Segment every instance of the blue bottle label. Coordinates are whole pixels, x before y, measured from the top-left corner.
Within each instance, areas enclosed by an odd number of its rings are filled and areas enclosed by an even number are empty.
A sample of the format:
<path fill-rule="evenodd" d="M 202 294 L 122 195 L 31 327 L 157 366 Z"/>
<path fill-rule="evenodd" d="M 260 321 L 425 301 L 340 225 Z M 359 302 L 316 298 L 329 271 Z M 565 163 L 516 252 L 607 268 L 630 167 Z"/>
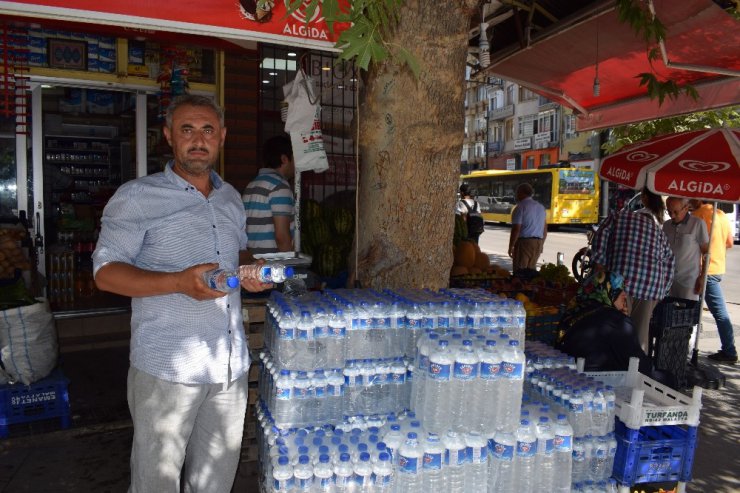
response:
<path fill-rule="evenodd" d="M 434 329 L 436 318 L 434 317 L 423 317 L 421 321 L 422 328 L 425 329 Z"/>
<path fill-rule="evenodd" d="M 454 375 L 455 379 L 462 380 L 472 380 L 477 378 L 478 374 L 478 365 L 476 364 L 464 363 L 456 362 L 454 366 Z"/>
<path fill-rule="evenodd" d="M 488 446 L 482 447 L 468 447 L 467 451 L 468 455 L 468 462 L 475 464 L 486 464 L 488 457 Z"/>
<path fill-rule="evenodd" d="M 615 408 L 615 401 L 609 400 L 607 402 L 607 408 L 610 412 L 614 410 Z"/>
<path fill-rule="evenodd" d="M 512 461 L 514 454 L 514 445 L 508 445 L 496 442 L 493 442 L 493 455 L 496 459 L 501 460 Z"/>
<path fill-rule="evenodd" d="M 583 403 L 575 403 L 571 401 L 570 404 L 570 408 L 572 412 L 579 414 L 584 412 L 584 407 Z"/>
<path fill-rule="evenodd" d="M 282 326 L 279 330 L 279 338 L 283 340 L 292 340 L 294 337 L 294 329 L 290 328 L 282 328 Z"/>
<path fill-rule="evenodd" d="M 418 330 L 422 328 L 422 323 L 420 319 L 414 318 L 406 318 L 405 320 L 405 324 L 408 329 L 414 330 Z"/>
<path fill-rule="evenodd" d="M 372 377 L 372 384 L 377 385 L 382 385 L 387 383 L 388 381 L 388 374 L 384 373 L 378 373 Z"/>
<path fill-rule="evenodd" d="M 294 397 L 298 399 L 306 399 L 311 397 L 313 393 L 312 389 L 310 388 L 298 387 L 294 387 Z"/>
<path fill-rule="evenodd" d="M 534 456 L 537 450 L 537 441 L 517 441 L 517 457 L 530 457 Z"/>
<path fill-rule="evenodd" d="M 309 332 L 313 334 L 313 328 L 309 329 L 307 329 L 297 328 L 295 333 L 296 335 L 295 339 L 300 340 L 304 340 L 304 341 L 309 339 Z"/>
<path fill-rule="evenodd" d="M 454 318 L 454 323 L 457 328 L 462 328 L 467 327 L 467 317 L 461 316 Z"/>
<path fill-rule="evenodd" d="M 367 317 L 362 317 L 364 318 L 359 319 L 359 326 L 360 330 L 366 330 L 371 328 L 372 323 L 372 319 Z"/>
<path fill-rule="evenodd" d="M 399 329 L 407 328 L 406 327 L 406 318 L 402 316 L 401 316 L 394 318 L 395 327 Z"/>
<path fill-rule="evenodd" d="M 442 452 L 438 453 L 424 453 L 423 460 L 423 469 L 440 470 L 442 466 Z"/>
<path fill-rule="evenodd" d="M 572 452 L 573 461 L 577 461 L 580 462 L 585 461 L 585 449 L 576 449 L 574 448 Z"/>
<path fill-rule="evenodd" d="M 492 380 L 498 378 L 499 376 L 501 365 L 500 363 L 489 363 L 481 362 L 480 367 L 480 378 L 488 380 Z"/>
<path fill-rule="evenodd" d="M 523 363 L 502 362 L 501 369 L 503 376 L 507 378 L 515 379 L 523 377 Z"/>
<path fill-rule="evenodd" d="M 389 328 L 391 320 L 390 317 L 377 317 L 375 320 L 375 324 L 377 328 L 382 329 Z"/>
<path fill-rule="evenodd" d="M 343 395 L 343 386 L 341 385 L 333 385 L 329 384 L 327 388 L 328 394 L 329 396 L 334 397 L 338 397 Z"/>
<path fill-rule="evenodd" d="M 334 481 L 332 476 L 327 478 L 321 478 L 318 482 L 318 484 L 322 490 L 326 490 L 330 489 L 334 485 Z"/>
<path fill-rule="evenodd" d="M 345 375 L 345 385 L 350 386 L 354 386 L 356 383 L 356 379 L 357 377 L 353 375 Z"/>
<path fill-rule="evenodd" d="M 418 458 L 414 457 L 407 457 L 399 454 L 399 466 L 400 472 L 412 474 L 417 474 L 418 470 Z"/>
<path fill-rule="evenodd" d="M 295 485 L 296 486 L 298 490 L 306 491 L 310 491 L 313 487 L 313 476 L 309 477 L 311 478 L 296 478 Z"/>
<path fill-rule="evenodd" d="M 397 373 L 393 373 L 391 379 L 392 377 L 392 382 L 395 384 L 402 384 L 405 382 L 406 378 L 406 374 Z"/>
<path fill-rule="evenodd" d="M 367 485 L 368 486 L 373 483 L 372 482 L 372 474 L 369 474 L 365 476 L 359 475 L 355 475 L 355 481 L 358 486 L 363 487 Z"/>
<path fill-rule="evenodd" d="M 344 338 L 346 335 L 346 328 L 344 327 L 331 327 L 329 332 L 329 336 L 335 338 Z"/>
<path fill-rule="evenodd" d="M 594 405 L 592 406 L 593 410 L 597 413 L 602 413 L 605 411 L 605 407 L 603 402 L 597 402 L 592 404 Z"/>
<path fill-rule="evenodd" d="M 547 439 L 545 442 L 545 454 L 548 455 L 552 454 L 554 451 L 554 439 Z"/>
<path fill-rule="evenodd" d="M 314 394 L 317 398 L 321 398 L 325 396 L 326 394 L 326 387 L 322 386 L 317 386 L 315 387 L 314 388 Z"/>
<path fill-rule="evenodd" d="M 379 475 L 374 473 L 374 480 L 376 487 L 386 488 L 390 487 L 392 480 L 392 474 L 383 474 Z"/>
<path fill-rule="evenodd" d="M 418 359 L 419 363 L 419 367 L 417 367 L 421 370 L 427 370 L 429 366 L 429 357 L 426 355 L 420 355 Z"/>
<path fill-rule="evenodd" d="M 451 364 L 442 364 L 430 362 L 429 367 L 429 374 L 432 379 L 442 381 L 449 380 L 451 371 Z"/>
<path fill-rule="evenodd" d="M 554 448 L 558 451 L 570 451 L 572 448 L 572 436 L 568 435 L 564 436 L 560 435 L 555 435 L 553 442 Z"/>
<path fill-rule="evenodd" d="M 277 387 L 276 390 L 276 398 L 282 400 L 288 400 L 291 398 L 291 394 L 292 386 L 288 386 L 286 387 Z"/>
<path fill-rule="evenodd" d="M 314 329 L 314 337 L 319 338 L 323 338 L 324 336 L 325 338 L 328 333 L 328 328 L 325 326 L 315 326 Z"/>
<path fill-rule="evenodd" d="M 450 327 L 450 318 L 448 317 L 438 317 L 437 321 L 438 327 L 438 328 L 442 329 L 446 329 Z"/>
<path fill-rule="evenodd" d="M 292 489 L 294 484 L 292 477 L 288 479 L 282 480 L 275 479 L 273 482 L 273 487 L 274 491 L 279 492 L 288 491 Z"/>
<path fill-rule="evenodd" d="M 466 449 L 461 449 L 457 450 L 445 450 L 445 463 L 449 465 L 461 465 L 465 464 L 467 457 Z"/>

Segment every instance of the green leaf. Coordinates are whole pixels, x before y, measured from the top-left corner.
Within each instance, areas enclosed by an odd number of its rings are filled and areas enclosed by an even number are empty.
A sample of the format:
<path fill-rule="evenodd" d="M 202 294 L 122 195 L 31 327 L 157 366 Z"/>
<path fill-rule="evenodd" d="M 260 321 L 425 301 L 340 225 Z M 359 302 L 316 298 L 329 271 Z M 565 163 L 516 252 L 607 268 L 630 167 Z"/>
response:
<path fill-rule="evenodd" d="M 418 60 L 407 50 L 399 46 L 396 50 L 394 54 L 400 61 L 407 65 L 412 72 L 417 79 L 420 74 L 420 66 Z"/>

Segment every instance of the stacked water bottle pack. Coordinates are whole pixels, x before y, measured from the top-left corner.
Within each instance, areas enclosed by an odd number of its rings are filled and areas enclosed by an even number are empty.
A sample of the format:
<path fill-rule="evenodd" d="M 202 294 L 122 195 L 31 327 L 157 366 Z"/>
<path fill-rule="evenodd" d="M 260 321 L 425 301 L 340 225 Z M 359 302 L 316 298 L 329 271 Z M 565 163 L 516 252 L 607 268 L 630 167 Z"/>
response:
<path fill-rule="evenodd" d="M 568 366 L 560 366 L 565 360 L 566 356 L 540 343 L 531 343 L 527 352 L 527 376 L 525 386 L 525 399 L 540 402 L 567 419 L 573 429 L 572 460 L 572 484 L 581 491 L 612 491 L 599 486 L 609 481 L 607 487 L 612 487 L 614 481 L 608 479 L 611 475 L 617 448 L 617 441 L 614 434 L 615 414 L 615 393 L 612 387 L 577 372 L 571 360 L 567 358 Z"/>

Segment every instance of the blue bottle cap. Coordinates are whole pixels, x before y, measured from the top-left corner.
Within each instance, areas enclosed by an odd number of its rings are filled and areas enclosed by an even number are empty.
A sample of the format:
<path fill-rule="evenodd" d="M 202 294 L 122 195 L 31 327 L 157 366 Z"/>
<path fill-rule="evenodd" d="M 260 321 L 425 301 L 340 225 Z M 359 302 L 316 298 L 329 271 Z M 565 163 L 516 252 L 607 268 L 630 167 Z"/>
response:
<path fill-rule="evenodd" d="M 294 274 L 294 268 L 291 266 L 286 266 L 284 270 L 284 274 L 286 279 L 293 278 Z"/>
<path fill-rule="evenodd" d="M 238 287 L 240 283 L 239 278 L 236 276 L 231 276 L 227 278 L 226 282 L 228 287 L 233 289 Z"/>

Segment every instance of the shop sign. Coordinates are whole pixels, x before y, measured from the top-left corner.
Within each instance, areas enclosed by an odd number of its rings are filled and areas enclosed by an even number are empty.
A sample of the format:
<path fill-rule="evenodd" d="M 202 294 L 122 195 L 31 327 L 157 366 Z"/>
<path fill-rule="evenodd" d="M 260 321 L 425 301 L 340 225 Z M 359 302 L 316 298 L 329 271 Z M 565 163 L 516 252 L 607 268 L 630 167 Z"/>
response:
<path fill-rule="evenodd" d="M 509 170 L 515 170 L 516 164 L 516 159 L 514 158 L 510 158 L 506 159 L 506 169 Z"/>
<path fill-rule="evenodd" d="M 340 33 L 349 27 L 349 23 L 335 23 L 332 32 L 321 14 L 321 7 L 317 8 L 310 18 L 306 17 L 305 4 L 290 15 L 286 16 L 288 0 L 276 0 L 271 8 L 264 10 L 257 8 L 257 0 L 179 0 L 175 9 L 172 2 L 154 2 L 150 0 L 107 0 L 103 2 L 96 0 L 14 0 L 0 2 L 0 11 L 12 15 L 59 19 L 76 22 L 113 25 L 141 29 L 150 29 L 242 40 L 261 41 L 328 49 L 333 47 Z M 340 5 L 347 6 L 350 0 L 339 0 Z"/>
<path fill-rule="evenodd" d="M 532 139 L 529 137 L 525 138 L 516 139 L 514 143 L 514 150 L 525 150 L 531 148 L 531 145 Z"/>
<path fill-rule="evenodd" d="M 550 140 L 551 132 L 542 132 L 534 135 L 534 149 L 543 149 L 548 147 Z"/>

